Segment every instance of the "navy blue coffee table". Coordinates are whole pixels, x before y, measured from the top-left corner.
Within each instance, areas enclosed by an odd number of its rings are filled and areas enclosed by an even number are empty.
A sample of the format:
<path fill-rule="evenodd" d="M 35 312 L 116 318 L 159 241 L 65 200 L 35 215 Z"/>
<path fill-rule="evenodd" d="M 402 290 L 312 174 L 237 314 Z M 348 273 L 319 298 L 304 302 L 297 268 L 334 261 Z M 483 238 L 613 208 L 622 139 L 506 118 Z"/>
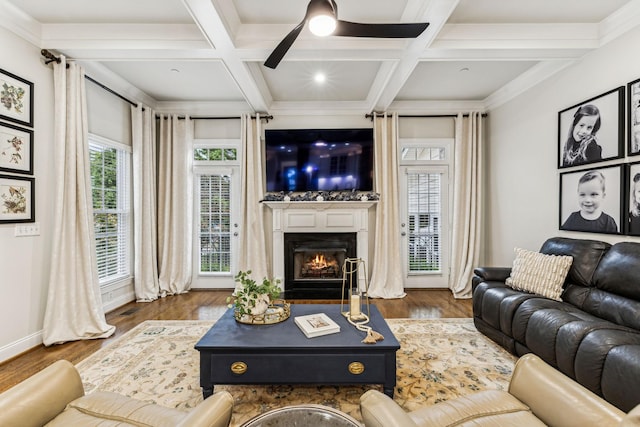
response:
<path fill-rule="evenodd" d="M 340 312 L 340 304 L 291 304 L 291 317 L 284 322 L 268 325 L 249 325 L 236 322 L 232 309 L 228 310 L 198 342 L 195 347 L 200 353 L 200 382 L 204 398 L 213 395 L 214 384 L 382 384 L 384 393 L 392 398 L 396 382 L 396 351 L 401 347 L 376 306 L 371 304 L 369 326 L 384 336 L 384 340 L 371 344 L 362 343 L 365 333 L 358 330 L 348 322 Z M 308 339 L 294 322 L 294 316 L 324 313 L 341 326 L 341 332 Z"/>

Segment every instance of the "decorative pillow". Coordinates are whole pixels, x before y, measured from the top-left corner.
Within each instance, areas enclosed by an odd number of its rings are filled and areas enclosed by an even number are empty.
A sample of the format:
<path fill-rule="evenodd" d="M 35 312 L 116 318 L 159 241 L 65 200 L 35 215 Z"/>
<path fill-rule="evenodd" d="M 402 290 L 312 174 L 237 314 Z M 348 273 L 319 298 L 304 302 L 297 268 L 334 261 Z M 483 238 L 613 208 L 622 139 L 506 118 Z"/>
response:
<path fill-rule="evenodd" d="M 573 259 L 571 256 L 552 255 L 547 255 L 519 248 L 515 248 L 516 257 L 514 261 L 510 277 L 506 279 L 506 284 L 514 289 L 525 291 L 537 294 L 553 300 L 562 301 L 560 297 L 565 279 L 571 266 Z"/>

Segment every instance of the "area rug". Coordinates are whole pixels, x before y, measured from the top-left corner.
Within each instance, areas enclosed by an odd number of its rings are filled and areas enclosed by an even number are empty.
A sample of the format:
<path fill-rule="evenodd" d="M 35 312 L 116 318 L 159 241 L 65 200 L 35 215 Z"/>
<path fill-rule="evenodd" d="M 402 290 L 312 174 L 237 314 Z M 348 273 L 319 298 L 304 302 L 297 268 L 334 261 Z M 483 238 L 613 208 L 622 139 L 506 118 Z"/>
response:
<path fill-rule="evenodd" d="M 516 358 L 477 331 L 471 319 L 387 319 L 388 324 L 402 347 L 397 353 L 397 383 L 394 400 L 408 411 L 483 389 L 506 389 Z M 188 410 L 203 400 L 199 383 L 199 354 L 194 345 L 214 323 L 213 321 L 151 321 L 143 322 L 104 348 L 77 364 L 87 393 L 97 390 L 110 391 L 169 407 Z M 234 397 L 234 410 L 231 426 L 237 426 L 259 414 L 278 407 L 307 403 L 326 405 L 342 411 L 360 420 L 359 399 L 364 392 L 372 388 L 382 391 L 379 385 L 340 386 L 278 385 L 274 386 L 220 385 L 213 391 L 228 390 Z"/>

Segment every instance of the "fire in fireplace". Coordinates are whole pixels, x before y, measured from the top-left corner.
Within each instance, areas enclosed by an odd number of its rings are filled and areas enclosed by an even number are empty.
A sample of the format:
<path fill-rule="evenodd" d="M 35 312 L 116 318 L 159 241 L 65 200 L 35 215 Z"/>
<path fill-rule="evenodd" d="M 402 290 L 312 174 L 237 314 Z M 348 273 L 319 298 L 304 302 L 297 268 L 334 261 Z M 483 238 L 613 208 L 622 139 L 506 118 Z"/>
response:
<path fill-rule="evenodd" d="M 342 280 L 343 276 L 342 269 L 345 258 L 356 257 L 356 233 L 285 233 L 284 237 L 285 263 L 285 298 L 292 299 L 341 299 Z"/>

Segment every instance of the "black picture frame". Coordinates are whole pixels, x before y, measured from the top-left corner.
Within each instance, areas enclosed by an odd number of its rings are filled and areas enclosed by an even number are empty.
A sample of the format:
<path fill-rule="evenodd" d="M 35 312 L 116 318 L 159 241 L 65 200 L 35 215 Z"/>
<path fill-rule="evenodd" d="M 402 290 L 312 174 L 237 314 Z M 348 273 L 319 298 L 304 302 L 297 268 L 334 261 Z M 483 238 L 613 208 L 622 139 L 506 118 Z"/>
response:
<path fill-rule="evenodd" d="M 559 230 L 574 231 L 607 234 L 623 234 L 623 217 L 624 203 L 622 198 L 624 173 L 622 164 L 584 169 L 561 173 L 559 186 L 560 190 L 559 211 Z M 604 177 L 604 193 L 600 199 L 595 201 L 589 198 L 598 197 L 593 195 L 593 185 L 601 182 Z M 598 221 L 594 220 L 585 220 L 585 216 L 596 214 L 598 210 L 601 211 Z M 611 227 L 611 223 L 607 216 L 615 222 L 615 231 Z M 584 201 L 578 194 L 584 190 Z M 596 213 L 592 211 L 596 202 L 600 205 L 595 208 Z M 584 176 L 585 182 L 579 182 Z M 582 214 L 583 210 L 586 214 Z"/>
<path fill-rule="evenodd" d="M 7 123 L 0 122 L 0 171 L 32 175 L 33 173 L 33 137 L 34 131 Z"/>
<path fill-rule="evenodd" d="M 625 86 L 621 86 L 607 92 L 574 105 L 558 112 L 558 168 L 565 168 L 586 165 L 624 157 Z M 594 138 L 583 138 L 584 144 L 582 146 L 573 138 L 574 120 L 588 128 L 592 129 L 590 133 Z"/>
<path fill-rule="evenodd" d="M 35 221 L 35 178 L 10 175 L 0 175 L 0 223 L 22 223 Z"/>
<path fill-rule="evenodd" d="M 628 117 L 627 118 L 627 155 L 630 156 L 640 155 L 640 78 L 627 84 L 627 97 L 628 101 L 627 106 Z"/>
<path fill-rule="evenodd" d="M 639 190 L 640 190 L 640 162 L 639 162 L 625 164 L 625 178 L 624 193 L 625 197 L 624 216 L 624 233 L 631 236 L 640 236 L 640 206 L 637 202 L 638 198 L 634 196 L 636 183 Z"/>
<path fill-rule="evenodd" d="M 0 69 L 0 119 L 13 122 L 33 128 L 34 85 L 34 84 L 22 78 L 3 69 Z"/>

